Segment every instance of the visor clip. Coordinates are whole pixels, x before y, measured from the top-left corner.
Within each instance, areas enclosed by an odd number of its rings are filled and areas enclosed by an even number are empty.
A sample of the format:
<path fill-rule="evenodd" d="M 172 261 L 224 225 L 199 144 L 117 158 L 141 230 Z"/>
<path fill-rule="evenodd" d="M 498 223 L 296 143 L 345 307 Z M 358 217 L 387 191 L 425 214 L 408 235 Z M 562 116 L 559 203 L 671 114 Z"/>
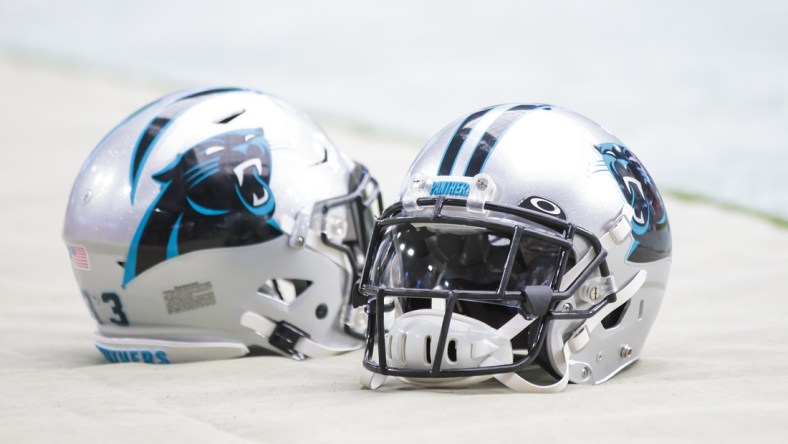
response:
<path fill-rule="evenodd" d="M 366 296 L 364 296 L 360 291 L 360 287 L 361 283 L 360 280 L 355 283 L 352 286 L 350 298 L 353 308 L 356 308 L 367 305 L 368 300 Z"/>
<path fill-rule="evenodd" d="M 582 285 L 578 293 L 580 299 L 589 303 L 594 304 L 598 303 L 603 299 L 615 292 L 615 283 L 612 276 L 608 276 L 604 277 L 600 276 L 601 277 L 590 278 Z"/>
<path fill-rule="evenodd" d="M 489 175 L 482 173 L 475 175 L 471 180 L 466 205 L 467 210 L 471 212 L 487 215 L 490 212 L 484 208 L 486 202 L 492 201 L 496 193 L 497 188 L 495 183 Z"/>
<path fill-rule="evenodd" d="M 292 232 L 288 240 L 288 245 L 292 248 L 299 249 L 305 246 L 311 223 L 311 212 L 302 209 L 296 216 Z"/>

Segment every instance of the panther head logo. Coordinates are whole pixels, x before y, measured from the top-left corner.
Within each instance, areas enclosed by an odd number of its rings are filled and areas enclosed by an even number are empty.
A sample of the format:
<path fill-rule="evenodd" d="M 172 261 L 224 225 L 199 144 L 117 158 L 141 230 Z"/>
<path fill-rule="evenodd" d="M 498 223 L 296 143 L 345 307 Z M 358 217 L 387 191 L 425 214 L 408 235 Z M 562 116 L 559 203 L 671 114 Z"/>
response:
<path fill-rule="evenodd" d="M 247 245 L 265 242 L 283 233 L 272 217 L 275 207 L 275 198 L 269 186 L 271 174 L 271 156 L 269 143 L 264 136 L 262 128 L 229 131 L 206 139 L 179 155 L 172 163 L 152 176 L 161 186 L 160 192 L 143 217 L 132 241 L 124 268 L 123 286 L 143 272 L 157 264 L 189 252 L 206 249 Z"/>
<path fill-rule="evenodd" d="M 652 179 L 639 160 L 633 153 L 624 146 L 612 143 L 603 143 L 595 146 L 596 150 L 600 153 L 607 168 L 618 184 L 624 198 L 632 208 L 634 213 L 630 222 L 635 240 L 629 252 L 628 259 L 633 262 L 649 262 L 668 257 L 671 250 L 671 238 L 667 215 L 663 201 Z"/>

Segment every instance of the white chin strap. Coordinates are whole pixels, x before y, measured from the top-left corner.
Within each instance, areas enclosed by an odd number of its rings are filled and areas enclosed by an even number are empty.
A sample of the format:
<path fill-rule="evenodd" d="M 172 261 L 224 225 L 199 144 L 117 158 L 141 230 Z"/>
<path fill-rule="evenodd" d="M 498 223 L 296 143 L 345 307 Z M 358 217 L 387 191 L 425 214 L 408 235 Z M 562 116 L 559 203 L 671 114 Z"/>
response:
<path fill-rule="evenodd" d="M 594 315 L 587 319 L 577 328 L 563 347 L 560 359 L 556 359 L 556 365 L 562 375 L 561 379 L 549 385 L 538 385 L 513 372 L 482 376 L 454 378 L 399 378 L 406 382 L 422 386 L 439 387 L 453 387 L 466 386 L 493 377 L 516 392 L 527 393 L 554 393 L 563 391 L 569 382 L 570 354 L 580 352 L 590 341 L 592 333 L 606 316 L 629 301 L 646 281 L 647 272 L 641 269 L 627 284 L 616 292 L 616 301 L 608 304 Z M 457 340 L 457 362 L 442 362 L 441 369 L 460 368 L 480 368 L 513 363 L 511 339 L 524 330 L 533 322 L 518 314 L 498 330 L 472 318 L 454 313 L 449 328 L 449 338 L 468 336 L 472 339 L 469 354 L 471 358 L 483 356 L 479 361 L 465 359 L 460 366 L 460 345 L 463 341 Z M 397 318 L 388 335 L 386 347 L 389 359 L 397 367 L 412 369 L 430 369 L 424 365 L 419 365 L 416 357 L 435 352 L 424 349 L 423 340 L 395 340 L 398 334 L 397 328 L 409 333 L 408 328 L 412 328 L 423 336 L 427 332 L 432 332 L 432 338 L 438 338 L 444 313 L 440 310 L 415 310 Z M 626 240 L 630 234 L 629 217 L 621 216 L 613 228 L 599 240 L 608 252 L 613 246 Z M 386 376 L 363 368 L 358 382 L 365 388 L 377 389 L 386 381 Z M 592 258 L 590 253 L 565 275 L 566 283 L 573 280 Z M 496 347 L 479 346 L 474 350 L 474 344 L 490 344 Z M 468 330 L 474 334 L 467 336 Z M 488 353 L 482 356 L 481 351 Z M 500 350 L 508 350 L 508 354 Z"/>
<path fill-rule="evenodd" d="M 295 359 L 300 360 L 306 357 L 322 357 L 340 354 L 349 351 L 347 348 L 333 348 L 318 343 L 306 337 L 301 337 L 294 343 L 293 348 L 297 353 L 293 356 L 273 348 L 272 349 Z M 259 335 L 269 340 L 277 327 L 277 323 L 250 311 L 246 311 L 241 317 L 241 324 L 244 326 L 253 330 Z"/>
<path fill-rule="evenodd" d="M 441 369 L 464 368 L 481 368 L 514 363 L 511 339 L 526 329 L 533 321 L 525 318 L 518 314 L 500 328 L 496 329 L 470 317 L 454 313 L 452 317 L 447 338 L 447 346 L 441 361 Z M 432 368 L 444 315 L 443 310 L 423 309 L 406 313 L 396 319 L 386 337 L 387 362 L 398 368 L 428 370 Z M 462 387 L 471 385 L 494 377 L 508 387 L 518 392 L 533 393 L 548 393 L 562 391 L 568 382 L 568 356 L 569 350 L 568 345 L 564 348 L 565 355 L 563 377 L 558 381 L 549 385 L 541 385 L 530 382 L 513 372 L 490 375 L 450 378 L 399 378 L 405 382 L 424 387 Z M 381 374 L 372 372 L 364 368 L 358 381 L 364 388 L 377 389 L 384 383 L 387 377 Z"/>
<path fill-rule="evenodd" d="M 556 362 L 563 377 L 551 385 L 541 385 L 531 382 L 513 372 L 482 376 L 455 378 L 400 378 L 406 382 L 427 387 L 458 387 L 470 385 L 493 377 L 514 391 L 525 393 L 554 393 L 562 391 L 568 385 L 570 356 L 584 348 L 590 340 L 592 333 L 606 316 L 629 301 L 645 282 L 647 275 L 646 270 L 640 270 L 627 284 L 616 293 L 617 299 L 589 318 L 579 326 L 562 348 L 561 360 Z M 461 347 L 464 341 L 457 340 L 457 362 L 447 362 L 445 354 L 441 368 L 476 367 L 480 368 L 513 363 L 511 339 L 524 330 L 533 322 L 518 314 L 498 330 L 476 320 L 456 313 L 452 317 L 448 338 L 471 338 L 470 347 Z M 423 337 L 425 332 L 433 332 L 433 339 L 439 335 L 443 312 L 439 310 L 417 310 L 398 317 L 388 334 L 386 346 L 390 361 L 398 367 L 414 369 L 430 369 L 426 364 L 419 364 L 417 356 L 426 356 Z M 358 382 L 365 388 L 378 389 L 388 377 L 363 368 Z M 395 340 L 396 337 L 404 338 L 401 332 L 412 328 L 418 333 L 413 340 Z M 470 356 L 471 360 L 460 361 L 460 357 Z M 484 356 L 481 360 L 473 361 L 480 356 Z M 468 336 L 468 329 L 473 333 Z M 467 355 L 462 355 L 463 349 Z"/>

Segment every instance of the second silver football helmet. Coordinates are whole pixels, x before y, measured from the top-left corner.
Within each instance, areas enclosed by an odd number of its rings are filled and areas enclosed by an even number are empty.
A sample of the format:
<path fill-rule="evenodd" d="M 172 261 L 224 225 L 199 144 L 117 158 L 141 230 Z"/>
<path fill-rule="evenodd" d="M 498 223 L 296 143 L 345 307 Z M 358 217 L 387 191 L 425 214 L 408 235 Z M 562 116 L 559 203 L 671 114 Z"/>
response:
<path fill-rule="evenodd" d="M 337 353 L 358 348 L 365 316 L 349 306 L 349 288 L 358 271 L 374 216 L 370 209 L 380 205 L 376 182 L 365 168 L 344 156 L 306 115 L 271 95 L 240 88 L 220 88 L 185 91 L 165 96 L 129 117 L 101 141 L 83 165 L 70 196 L 63 233 L 78 284 L 98 327 L 94 340 L 100 352 L 111 362 L 164 363 L 243 356 L 258 347 L 296 358 Z"/>

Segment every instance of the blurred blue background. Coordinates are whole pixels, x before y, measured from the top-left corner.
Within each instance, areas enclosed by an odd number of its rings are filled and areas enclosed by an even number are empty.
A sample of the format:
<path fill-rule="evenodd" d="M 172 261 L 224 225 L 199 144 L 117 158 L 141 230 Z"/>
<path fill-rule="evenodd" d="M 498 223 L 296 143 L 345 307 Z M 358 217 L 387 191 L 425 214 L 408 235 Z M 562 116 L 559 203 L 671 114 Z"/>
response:
<path fill-rule="evenodd" d="M 78 1 L 0 1 L 0 63 L 7 64 L 30 59 L 56 69 L 83 70 L 122 80 L 143 82 L 169 90 L 217 84 L 249 86 L 271 92 L 313 113 L 317 119 L 343 123 L 412 144 L 414 152 L 444 125 L 463 114 L 485 105 L 507 102 L 544 102 L 571 108 L 607 127 L 639 155 L 662 190 L 693 194 L 788 220 L 788 2 L 676 1 L 649 2 L 597 1 L 526 2 L 515 0 L 480 2 L 436 1 L 371 2 L 367 1 L 322 2 L 212 1 L 200 0 L 115 2 L 94 0 Z"/>

